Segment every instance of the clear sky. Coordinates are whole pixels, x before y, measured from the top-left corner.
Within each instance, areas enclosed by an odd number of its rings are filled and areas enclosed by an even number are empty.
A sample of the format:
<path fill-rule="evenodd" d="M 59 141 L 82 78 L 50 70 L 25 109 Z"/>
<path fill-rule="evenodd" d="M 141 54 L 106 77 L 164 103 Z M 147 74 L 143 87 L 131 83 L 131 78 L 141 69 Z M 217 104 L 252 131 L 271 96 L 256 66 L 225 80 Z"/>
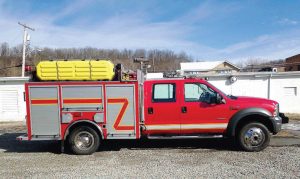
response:
<path fill-rule="evenodd" d="M 36 32 L 31 32 L 31 46 L 48 47 L 95 47 L 99 48 L 134 49 L 140 48 L 151 49 L 168 49 L 178 52 L 184 51 L 191 55 L 197 60 L 221 60 L 225 59 L 234 61 L 254 58 L 271 60 L 285 58 L 300 53 L 300 0 L 271 0 L 267 1 L 261 0 L 238 1 L 222 0 L 217 1 L 211 0 L 124 0 L 0 0 L 0 43 L 5 41 L 12 45 L 22 43 L 22 28 L 17 24 L 18 20 L 35 28 Z"/>

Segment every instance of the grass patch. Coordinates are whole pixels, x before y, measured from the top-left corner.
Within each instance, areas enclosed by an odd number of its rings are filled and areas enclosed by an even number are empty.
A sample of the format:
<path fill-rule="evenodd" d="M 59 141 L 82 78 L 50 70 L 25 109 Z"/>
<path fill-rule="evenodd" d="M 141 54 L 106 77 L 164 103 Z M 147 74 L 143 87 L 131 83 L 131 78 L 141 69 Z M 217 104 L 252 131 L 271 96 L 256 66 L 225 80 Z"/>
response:
<path fill-rule="evenodd" d="M 293 120 L 300 121 L 300 114 L 294 113 L 285 113 L 286 116 L 289 117 L 289 120 Z"/>

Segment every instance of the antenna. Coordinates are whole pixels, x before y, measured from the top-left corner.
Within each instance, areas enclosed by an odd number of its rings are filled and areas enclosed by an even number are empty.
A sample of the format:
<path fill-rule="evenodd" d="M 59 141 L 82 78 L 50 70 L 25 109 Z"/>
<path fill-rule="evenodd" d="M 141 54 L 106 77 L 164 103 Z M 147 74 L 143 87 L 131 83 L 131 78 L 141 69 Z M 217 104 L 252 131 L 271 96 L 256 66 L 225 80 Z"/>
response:
<path fill-rule="evenodd" d="M 35 31 L 35 29 L 26 25 L 27 24 L 23 24 L 19 22 L 17 23 L 22 26 L 23 26 L 24 30 L 23 43 L 23 47 L 22 62 L 22 77 L 26 76 L 25 75 L 25 64 L 26 50 L 26 46 L 28 42 L 29 40 L 30 42 L 30 37 L 27 32 L 27 28 L 28 29 L 32 31 Z"/>
<path fill-rule="evenodd" d="M 142 57 L 136 57 L 138 58 L 134 58 L 133 61 L 135 63 L 140 63 L 140 69 L 142 72 L 144 68 L 146 69 L 146 73 L 147 73 L 147 66 L 146 68 L 144 66 L 144 64 L 149 62 L 150 61 L 146 58 Z"/>

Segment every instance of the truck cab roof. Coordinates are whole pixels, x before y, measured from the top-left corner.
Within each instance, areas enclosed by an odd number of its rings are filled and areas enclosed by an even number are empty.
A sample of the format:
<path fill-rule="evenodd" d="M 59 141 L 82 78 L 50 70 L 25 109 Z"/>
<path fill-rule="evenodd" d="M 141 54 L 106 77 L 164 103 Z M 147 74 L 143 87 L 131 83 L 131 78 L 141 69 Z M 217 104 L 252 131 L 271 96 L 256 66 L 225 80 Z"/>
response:
<path fill-rule="evenodd" d="M 206 80 L 202 78 L 162 78 L 158 79 L 149 79 L 144 82 L 152 82 L 163 81 L 167 81 L 165 82 L 170 81 L 199 81 L 197 82 L 201 81 L 206 82 Z"/>

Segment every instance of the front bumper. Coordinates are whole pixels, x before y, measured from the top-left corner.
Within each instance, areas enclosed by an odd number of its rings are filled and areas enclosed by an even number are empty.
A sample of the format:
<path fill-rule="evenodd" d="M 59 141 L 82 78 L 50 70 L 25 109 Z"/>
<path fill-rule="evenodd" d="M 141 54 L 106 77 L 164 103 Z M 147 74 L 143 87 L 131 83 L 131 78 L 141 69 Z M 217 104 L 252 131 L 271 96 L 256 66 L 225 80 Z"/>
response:
<path fill-rule="evenodd" d="M 279 116 L 273 117 L 272 116 L 271 120 L 273 124 L 273 134 L 277 134 L 281 129 L 282 128 L 282 124 L 288 123 L 289 122 L 289 118 L 284 115 L 284 113 L 280 113 Z"/>
<path fill-rule="evenodd" d="M 279 113 L 279 115 L 282 119 L 282 124 L 285 124 L 289 122 L 289 118 L 287 116 L 286 117 L 284 113 Z"/>
<path fill-rule="evenodd" d="M 271 120 L 273 124 L 273 134 L 276 134 L 281 130 L 282 126 L 282 118 L 279 116 L 275 116 L 277 117 L 272 117 Z"/>

